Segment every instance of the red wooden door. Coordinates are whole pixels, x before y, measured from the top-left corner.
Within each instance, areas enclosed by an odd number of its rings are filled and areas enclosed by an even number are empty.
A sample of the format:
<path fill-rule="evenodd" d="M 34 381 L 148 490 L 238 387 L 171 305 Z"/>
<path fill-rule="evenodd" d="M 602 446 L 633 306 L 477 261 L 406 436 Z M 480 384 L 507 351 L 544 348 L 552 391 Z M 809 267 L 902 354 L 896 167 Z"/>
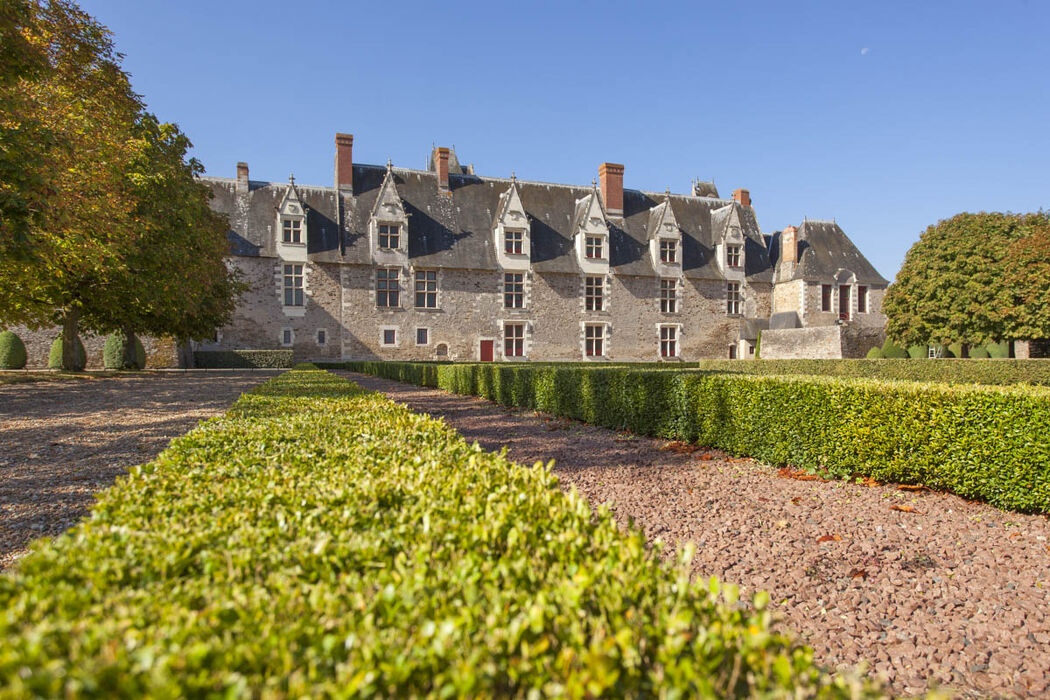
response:
<path fill-rule="evenodd" d="M 494 340 L 480 340 L 480 360 L 483 362 L 492 362 L 494 359 Z"/>

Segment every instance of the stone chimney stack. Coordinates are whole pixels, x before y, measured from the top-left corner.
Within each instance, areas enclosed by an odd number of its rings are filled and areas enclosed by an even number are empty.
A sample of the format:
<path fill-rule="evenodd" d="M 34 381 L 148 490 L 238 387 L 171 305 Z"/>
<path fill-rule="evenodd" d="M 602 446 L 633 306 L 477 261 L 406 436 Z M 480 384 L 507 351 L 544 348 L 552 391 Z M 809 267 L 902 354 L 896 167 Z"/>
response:
<path fill-rule="evenodd" d="M 336 133 L 335 138 L 336 149 L 335 162 L 335 185 L 338 190 L 347 190 L 352 191 L 353 185 L 353 160 L 352 156 L 353 138 L 352 134 Z"/>
<path fill-rule="evenodd" d="M 449 191 L 449 167 L 450 149 L 446 147 L 440 147 L 436 149 L 436 170 L 438 178 L 438 184 L 441 191 Z"/>
<path fill-rule="evenodd" d="M 779 261 L 793 264 L 797 264 L 798 260 L 798 248 L 797 227 L 793 226 L 788 226 L 781 232 L 780 239 L 780 248 Z"/>
<path fill-rule="evenodd" d="M 245 162 L 238 162 L 236 167 L 237 171 L 237 178 L 236 191 L 239 193 L 247 193 L 249 190 L 249 165 Z"/>
<path fill-rule="evenodd" d="M 623 215 L 623 181 L 624 165 L 605 162 L 600 165 L 599 174 L 601 193 L 607 213 L 619 215 Z"/>
<path fill-rule="evenodd" d="M 751 200 L 749 190 L 741 188 L 734 190 L 732 195 L 734 200 L 743 206 L 747 207 L 751 207 Z"/>

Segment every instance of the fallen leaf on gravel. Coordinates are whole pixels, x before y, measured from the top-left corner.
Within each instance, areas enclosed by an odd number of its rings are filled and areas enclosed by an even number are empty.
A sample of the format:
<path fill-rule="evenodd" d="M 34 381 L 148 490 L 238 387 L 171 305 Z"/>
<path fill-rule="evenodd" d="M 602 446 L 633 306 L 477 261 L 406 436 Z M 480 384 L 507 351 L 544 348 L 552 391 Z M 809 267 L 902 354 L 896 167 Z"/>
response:
<path fill-rule="evenodd" d="M 700 455 L 699 459 L 701 460 L 708 461 L 712 460 L 715 458 L 709 453 L 705 453 L 701 455 Z"/>
<path fill-rule="evenodd" d="M 794 470 L 789 467 L 784 467 L 778 470 L 777 475 L 782 478 L 788 478 L 803 481 L 817 481 L 815 480 L 826 481 L 817 475 L 815 475 L 799 470 Z"/>
<path fill-rule="evenodd" d="M 869 487 L 873 487 L 883 485 L 878 481 L 870 477 L 865 477 L 860 483 L 865 486 Z"/>
<path fill-rule="evenodd" d="M 683 454 L 690 454 L 700 449 L 700 446 L 680 441 L 673 441 L 664 444 L 660 447 L 660 451 L 670 451 Z"/>
<path fill-rule="evenodd" d="M 836 541 L 840 541 L 844 538 L 836 534 L 834 535 L 825 535 L 817 538 L 818 543 L 819 542 Z"/>
<path fill-rule="evenodd" d="M 913 491 L 911 492 L 921 491 L 925 490 L 925 487 L 921 485 L 910 485 L 900 484 L 897 488 L 903 491 Z"/>
<path fill-rule="evenodd" d="M 866 570 L 862 568 L 853 568 L 850 573 L 850 578 L 855 579 L 859 578 L 863 579 L 867 578 L 868 574 Z"/>
<path fill-rule="evenodd" d="M 890 510 L 892 510 L 909 513 L 919 513 L 921 512 L 912 507 L 907 505 L 894 505 L 890 506 Z"/>
<path fill-rule="evenodd" d="M 1017 532 L 1014 532 L 1007 537 L 1009 538 L 1021 537 L 1021 533 Z"/>
<path fill-rule="evenodd" d="M 743 458 L 729 458 L 727 462 L 734 463 L 749 463 L 754 461 L 751 458 L 745 457 Z"/>
<path fill-rule="evenodd" d="M 757 497 L 757 500 L 763 502 L 768 502 L 771 500 L 770 499 L 763 497 Z"/>
<path fill-rule="evenodd" d="M 791 499 L 791 503 L 795 505 L 801 505 L 801 501 L 802 501 L 801 497 L 794 497 Z"/>

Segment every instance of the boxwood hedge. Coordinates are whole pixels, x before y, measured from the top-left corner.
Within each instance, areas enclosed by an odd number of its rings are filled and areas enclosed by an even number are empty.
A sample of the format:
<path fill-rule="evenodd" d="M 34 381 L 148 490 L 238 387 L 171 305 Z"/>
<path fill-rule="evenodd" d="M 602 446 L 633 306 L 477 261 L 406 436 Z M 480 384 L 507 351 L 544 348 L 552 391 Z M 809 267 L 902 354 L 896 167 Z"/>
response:
<path fill-rule="evenodd" d="M 245 368 L 272 369 L 291 368 L 294 364 L 294 354 L 292 350 L 234 350 L 212 351 L 197 351 L 193 353 L 195 367 L 206 369 L 222 369 Z"/>
<path fill-rule="evenodd" d="M 700 369 L 761 375 L 801 375 L 859 377 L 876 379 L 965 384 L 1007 385 L 1018 384 L 1050 385 L 1050 359 L 1000 359 L 992 361 L 976 361 L 969 359 L 943 359 L 928 361 L 918 361 L 903 359 L 874 359 L 809 360 L 780 360 L 744 361 L 714 360 L 702 361 L 694 365 Z"/>
<path fill-rule="evenodd" d="M 543 411 L 615 429 L 694 442 L 761 459 L 772 464 L 824 470 L 839 476 L 865 475 L 887 482 L 920 484 L 1023 512 L 1050 513 L 1050 389 L 1039 387 L 985 387 L 804 376 L 767 377 L 699 371 L 671 372 L 645 369 L 487 364 L 436 365 L 426 377 L 430 384 L 455 393 L 478 395 L 503 404 Z M 411 376 L 409 366 L 379 366 L 383 377 Z"/>
<path fill-rule="evenodd" d="M 175 441 L 156 461 L 133 470 L 102 496 L 89 518 L 50 543 L 40 543 L 10 574 L 0 576 L 0 696 L 303 697 L 501 696 L 874 697 L 878 691 L 854 677 L 832 676 L 813 665 L 812 652 L 769 628 L 768 596 L 760 594 L 743 606 L 733 585 L 690 582 L 684 567 L 670 566 L 632 528 L 622 532 L 606 509 L 593 514 L 582 497 L 561 491 L 547 468 L 524 468 L 466 442 L 449 427 L 324 372 L 295 370 L 242 397 L 226 415 Z"/>

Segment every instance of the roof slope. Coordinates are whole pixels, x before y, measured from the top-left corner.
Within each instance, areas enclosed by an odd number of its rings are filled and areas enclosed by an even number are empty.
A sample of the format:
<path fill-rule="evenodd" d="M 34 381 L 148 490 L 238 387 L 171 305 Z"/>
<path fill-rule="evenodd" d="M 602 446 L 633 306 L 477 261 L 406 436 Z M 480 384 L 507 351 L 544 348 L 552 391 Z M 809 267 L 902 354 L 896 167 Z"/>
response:
<path fill-rule="evenodd" d="M 827 281 L 833 278 L 839 269 L 845 269 L 855 274 L 858 284 L 889 285 L 888 281 L 880 275 L 839 226 L 833 221 L 805 220 L 798 230 L 799 262 L 789 279 L 802 279 L 814 281 Z M 771 238 L 769 256 L 774 267 L 779 263 L 781 233 L 777 232 Z"/>

